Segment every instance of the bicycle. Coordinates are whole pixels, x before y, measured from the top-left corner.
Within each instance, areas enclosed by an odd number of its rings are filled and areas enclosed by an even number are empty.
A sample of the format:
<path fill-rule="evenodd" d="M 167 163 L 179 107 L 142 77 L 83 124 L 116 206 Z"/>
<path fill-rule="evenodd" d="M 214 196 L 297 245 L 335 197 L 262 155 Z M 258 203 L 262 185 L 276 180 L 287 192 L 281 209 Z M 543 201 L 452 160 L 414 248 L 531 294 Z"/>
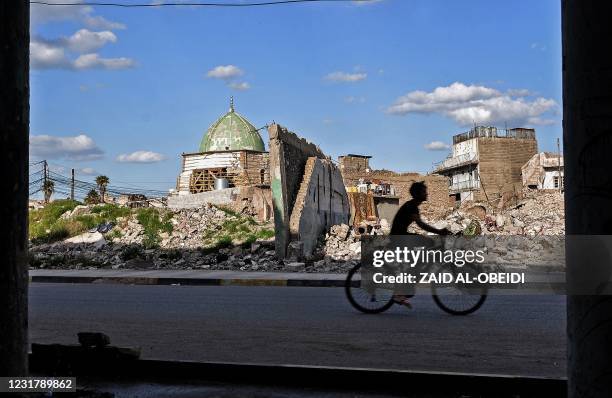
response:
<path fill-rule="evenodd" d="M 374 284 L 368 276 L 369 283 L 362 285 L 362 264 L 358 264 L 349 271 L 345 283 L 345 292 L 348 300 L 353 307 L 366 314 L 379 314 L 391 308 L 396 303 L 393 298 L 396 289 L 391 285 Z M 458 283 L 448 284 L 432 283 L 431 288 L 432 297 L 437 306 L 445 312 L 452 315 L 467 315 L 475 312 L 483 305 L 487 297 L 488 288 L 482 284 L 475 287 L 464 285 Z M 442 271 L 456 275 L 460 270 L 456 267 L 437 263 L 429 266 L 430 270 Z M 463 273 L 470 268 L 469 264 L 461 269 Z M 414 293 L 409 295 L 401 295 L 409 298 L 414 296 Z M 441 248 L 437 246 L 429 249 Z"/>

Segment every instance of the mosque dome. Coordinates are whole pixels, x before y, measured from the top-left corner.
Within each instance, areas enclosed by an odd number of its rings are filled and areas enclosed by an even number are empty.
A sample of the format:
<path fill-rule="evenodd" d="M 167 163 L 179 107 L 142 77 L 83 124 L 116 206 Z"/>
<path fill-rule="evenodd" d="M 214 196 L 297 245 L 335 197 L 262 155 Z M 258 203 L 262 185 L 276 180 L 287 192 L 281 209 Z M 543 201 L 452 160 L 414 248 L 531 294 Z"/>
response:
<path fill-rule="evenodd" d="M 230 108 L 228 112 L 211 125 L 202 139 L 199 150 L 200 152 L 221 151 L 237 151 L 242 150 L 265 151 L 264 143 L 256 128 L 245 118 L 234 110 L 233 97 L 230 102 Z"/>

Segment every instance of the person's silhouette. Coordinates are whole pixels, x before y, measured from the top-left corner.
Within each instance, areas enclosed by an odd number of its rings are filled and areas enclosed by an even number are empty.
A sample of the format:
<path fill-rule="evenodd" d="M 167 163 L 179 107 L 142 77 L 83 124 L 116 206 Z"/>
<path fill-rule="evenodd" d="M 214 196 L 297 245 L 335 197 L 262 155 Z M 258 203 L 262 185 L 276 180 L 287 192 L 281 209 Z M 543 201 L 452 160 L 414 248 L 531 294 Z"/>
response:
<path fill-rule="evenodd" d="M 399 209 L 393 220 L 390 235 L 417 235 L 408 232 L 408 227 L 414 222 L 420 228 L 428 232 L 440 235 L 447 235 L 451 233 L 447 228 L 439 229 L 428 224 L 421 219 L 419 211 L 419 205 L 428 199 L 427 186 L 422 182 L 414 182 L 411 186 L 409 190 L 412 199 L 403 204 Z M 401 304 L 409 308 L 413 308 L 408 299 L 414 294 L 396 294 L 392 297 L 396 303 Z M 424 237 L 422 238 L 427 241 L 423 246 L 431 246 L 431 239 Z"/>

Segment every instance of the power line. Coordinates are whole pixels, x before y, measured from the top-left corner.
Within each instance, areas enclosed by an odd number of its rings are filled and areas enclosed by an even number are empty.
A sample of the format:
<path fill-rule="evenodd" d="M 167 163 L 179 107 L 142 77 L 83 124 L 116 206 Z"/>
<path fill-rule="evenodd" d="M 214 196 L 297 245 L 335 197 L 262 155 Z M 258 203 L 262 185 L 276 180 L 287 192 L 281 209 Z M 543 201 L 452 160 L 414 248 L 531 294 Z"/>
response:
<path fill-rule="evenodd" d="M 365 3 L 375 1 L 373 0 L 288 0 L 266 1 L 238 3 L 198 2 L 165 2 L 157 4 L 155 3 L 134 3 L 130 4 L 120 3 L 101 2 L 63 3 L 53 3 L 45 1 L 33 1 L 29 4 L 34 4 L 48 6 L 97 6 L 108 7 L 137 8 L 141 7 L 151 8 L 167 6 L 178 7 L 182 6 L 201 7 L 246 7 L 267 6 L 289 4 L 326 2 L 330 3 L 337 2 L 360 2 Z"/>
<path fill-rule="evenodd" d="M 42 191 L 44 186 L 45 181 L 50 181 L 54 183 L 53 192 L 57 194 L 63 194 L 70 195 L 71 190 L 74 189 L 75 194 L 81 197 L 85 197 L 91 190 L 99 191 L 99 187 L 96 183 L 79 180 L 72 180 L 72 177 L 68 177 L 47 168 L 44 170 L 33 171 L 29 176 L 29 195 L 32 196 Z M 167 195 L 167 191 L 153 189 L 149 189 L 133 186 L 118 186 L 109 184 L 106 188 L 106 192 L 113 195 L 132 194 L 141 194 L 150 197 L 163 197 Z"/>

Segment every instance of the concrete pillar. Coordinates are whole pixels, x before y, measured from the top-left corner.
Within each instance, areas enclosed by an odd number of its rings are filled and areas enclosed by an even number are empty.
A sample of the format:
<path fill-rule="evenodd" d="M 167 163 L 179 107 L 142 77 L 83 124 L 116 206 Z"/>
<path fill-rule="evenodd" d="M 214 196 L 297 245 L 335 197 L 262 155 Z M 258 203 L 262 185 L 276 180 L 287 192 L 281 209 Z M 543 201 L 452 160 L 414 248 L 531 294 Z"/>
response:
<path fill-rule="evenodd" d="M 568 235 L 612 235 L 612 170 L 609 157 L 612 153 L 612 52 L 609 47 L 612 36 L 612 1 L 562 0 L 564 131 L 566 231 Z M 567 298 L 568 364 L 569 397 L 586 397 L 595 398 L 612 396 L 612 298 L 604 296 L 575 296 Z M 578 256 L 574 257 L 568 245 L 568 280 L 570 284 L 591 271 L 584 269 L 589 265 Z"/>
<path fill-rule="evenodd" d="M 27 262 L 28 143 L 29 127 L 29 4 L 27 0 L 0 1 L 0 169 L 2 173 L 0 180 L 0 191 L 4 193 L 5 199 L 0 209 L 0 376 L 19 376 L 27 374 L 27 289 L 28 285 Z"/>

